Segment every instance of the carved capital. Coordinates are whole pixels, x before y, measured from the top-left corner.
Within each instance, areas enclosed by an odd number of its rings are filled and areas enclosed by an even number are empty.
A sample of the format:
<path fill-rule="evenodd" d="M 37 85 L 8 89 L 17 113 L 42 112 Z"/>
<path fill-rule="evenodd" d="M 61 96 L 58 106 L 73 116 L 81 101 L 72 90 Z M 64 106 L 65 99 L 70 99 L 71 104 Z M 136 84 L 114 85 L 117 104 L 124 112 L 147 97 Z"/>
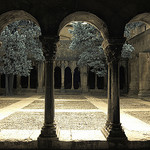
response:
<path fill-rule="evenodd" d="M 122 47 L 125 41 L 125 39 L 123 38 L 119 39 L 117 38 L 113 38 L 111 39 L 105 40 L 102 45 L 104 49 L 104 53 L 105 53 L 108 64 L 109 63 L 120 60 Z"/>
<path fill-rule="evenodd" d="M 50 60 L 55 59 L 56 49 L 56 44 L 59 40 L 59 36 L 40 36 L 40 41 L 42 42 L 43 52 L 46 60 Z"/>

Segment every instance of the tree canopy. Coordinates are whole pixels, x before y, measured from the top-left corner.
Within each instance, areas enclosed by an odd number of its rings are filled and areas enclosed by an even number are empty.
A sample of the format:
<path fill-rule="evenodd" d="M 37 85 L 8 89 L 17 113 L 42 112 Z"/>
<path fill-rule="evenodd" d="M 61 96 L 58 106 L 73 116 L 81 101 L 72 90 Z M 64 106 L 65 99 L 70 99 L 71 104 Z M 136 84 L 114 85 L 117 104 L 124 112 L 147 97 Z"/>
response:
<path fill-rule="evenodd" d="M 88 66 L 93 69 L 91 71 L 95 72 L 96 74 L 100 76 L 104 76 L 105 73 L 106 75 L 106 61 L 103 49 L 102 49 L 101 45 L 103 41 L 103 39 L 99 31 L 91 25 L 87 23 L 80 22 L 76 22 L 72 24 L 73 26 L 73 30 L 70 29 L 69 31 L 72 35 L 72 41 L 69 48 L 73 50 L 77 50 L 81 52 L 78 63 L 79 66 L 88 65 Z"/>
<path fill-rule="evenodd" d="M 6 74 L 13 74 L 13 75 L 17 74 L 23 76 L 28 76 L 30 73 L 31 68 L 32 70 L 32 64 L 31 60 L 39 61 L 43 61 L 44 59 L 43 53 L 42 50 L 42 46 L 39 40 L 39 37 L 41 33 L 40 29 L 37 25 L 30 21 L 26 20 L 19 20 L 21 21 L 16 21 L 10 24 L 4 28 L 0 35 L 0 40 L 2 43 L 2 45 L 0 49 L 1 54 L 0 56 L 1 64 L 0 68 L 0 72 Z"/>
<path fill-rule="evenodd" d="M 94 72 L 99 76 L 105 76 L 106 72 L 107 74 L 106 67 L 106 59 L 105 57 L 103 48 L 101 46 L 103 39 L 100 32 L 93 26 L 87 23 L 83 22 L 73 22 L 72 25 L 73 29 L 69 29 L 69 33 L 72 34 L 72 39 L 71 43 L 69 47 L 72 50 L 76 50 L 81 52 L 80 56 L 79 57 L 78 64 L 79 66 L 88 65 L 93 70 L 90 70 Z M 132 58 L 132 52 L 134 51 L 134 47 L 126 42 L 125 42 L 122 48 L 121 55 L 122 58 Z M 127 38 L 130 37 L 130 30 L 141 25 L 141 23 L 137 22 L 133 23 L 131 23 L 126 26 L 124 34 Z"/>

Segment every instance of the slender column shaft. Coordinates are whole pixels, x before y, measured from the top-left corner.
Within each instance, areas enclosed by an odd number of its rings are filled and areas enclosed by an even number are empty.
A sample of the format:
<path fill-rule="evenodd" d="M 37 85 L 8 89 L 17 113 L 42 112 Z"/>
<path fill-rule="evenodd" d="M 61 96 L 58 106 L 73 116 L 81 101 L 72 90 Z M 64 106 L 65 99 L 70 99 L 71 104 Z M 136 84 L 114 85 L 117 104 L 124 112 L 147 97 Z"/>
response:
<path fill-rule="evenodd" d="M 38 87 L 37 92 L 39 93 L 43 92 L 43 87 L 44 73 L 44 64 L 43 66 L 44 63 L 43 62 L 39 62 L 38 67 Z"/>
<path fill-rule="evenodd" d="M 64 89 L 64 72 L 65 70 L 63 65 L 61 68 L 61 89 Z"/>
<path fill-rule="evenodd" d="M 30 89 L 30 76 L 28 76 L 28 89 Z"/>
<path fill-rule="evenodd" d="M 120 124 L 120 112 L 119 97 L 119 72 L 118 61 L 114 62 L 112 63 L 114 64 L 111 64 L 112 71 L 111 76 L 111 90 L 112 106 L 112 123 L 116 124 Z"/>
<path fill-rule="evenodd" d="M 54 121 L 54 97 L 53 88 L 54 90 L 53 83 L 54 78 L 53 75 L 53 60 L 48 60 L 50 61 L 46 61 L 45 66 L 45 124 L 52 124 Z"/>
<path fill-rule="evenodd" d="M 108 99 L 108 110 L 107 119 L 107 123 L 110 123 L 111 121 L 111 113 L 112 115 L 111 110 L 111 71 L 110 64 L 108 64 L 108 90 L 107 88 L 108 95 L 107 93 L 108 97 L 107 95 Z"/>
<path fill-rule="evenodd" d="M 71 82 L 72 86 L 71 84 L 71 89 L 74 89 L 74 69 L 71 69 L 72 79 L 72 84 Z"/>

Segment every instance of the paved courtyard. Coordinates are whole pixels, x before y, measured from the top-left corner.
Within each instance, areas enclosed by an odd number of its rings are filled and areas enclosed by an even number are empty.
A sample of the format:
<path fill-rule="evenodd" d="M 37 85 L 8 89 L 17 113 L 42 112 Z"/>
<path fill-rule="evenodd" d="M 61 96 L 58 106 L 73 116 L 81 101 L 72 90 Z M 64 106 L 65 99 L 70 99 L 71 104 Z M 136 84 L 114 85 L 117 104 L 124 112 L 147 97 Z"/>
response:
<path fill-rule="evenodd" d="M 104 125 L 106 121 L 107 115 L 107 99 L 104 97 L 84 95 L 55 95 L 55 121 L 57 125 L 59 140 L 65 141 L 80 140 L 106 140 L 101 132 L 101 129 Z M 29 141 L 36 140 L 40 133 L 44 120 L 44 95 L 34 95 L 30 96 L 26 95 L 19 96 L 9 97 L 0 96 L 0 141 Z M 121 122 L 129 141 L 139 140 L 140 141 L 150 140 L 150 99 L 143 99 L 128 97 L 121 97 L 120 103 L 121 111 Z"/>

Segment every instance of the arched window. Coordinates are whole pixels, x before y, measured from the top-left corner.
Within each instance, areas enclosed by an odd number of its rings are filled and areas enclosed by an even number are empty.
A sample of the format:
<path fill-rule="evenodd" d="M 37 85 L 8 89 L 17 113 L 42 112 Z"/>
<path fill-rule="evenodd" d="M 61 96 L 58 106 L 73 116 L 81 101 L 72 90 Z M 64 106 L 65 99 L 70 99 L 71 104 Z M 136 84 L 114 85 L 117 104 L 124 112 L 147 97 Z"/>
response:
<path fill-rule="evenodd" d="M 74 89 L 78 89 L 80 86 L 80 72 L 78 67 L 76 67 L 74 71 L 74 80 L 73 85 L 74 83 Z"/>
<path fill-rule="evenodd" d="M 95 73 L 91 71 L 91 68 L 88 73 L 88 85 L 89 89 L 95 89 Z"/>
<path fill-rule="evenodd" d="M 64 85 L 65 89 L 71 89 L 72 85 L 72 75 L 71 70 L 68 66 L 65 70 L 65 74 Z"/>
<path fill-rule="evenodd" d="M 124 89 L 125 85 L 125 70 L 123 66 L 121 66 L 120 69 L 120 89 Z"/>
<path fill-rule="evenodd" d="M 33 89 L 37 88 L 38 81 L 37 77 L 38 79 L 37 74 L 37 70 L 35 66 L 34 65 L 32 71 L 31 69 L 30 78 L 30 88 L 35 88 Z"/>
<path fill-rule="evenodd" d="M 101 77 L 97 76 L 97 88 L 100 89 L 104 89 L 104 77 Z"/>
<path fill-rule="evenodd" d="M 14 75 L 13 88 L 16 89 L 17 87 L 17 75 Z"/>
<path fill-rule="evenodd" d="M 22 76 L 21 77 L 21 87 L 24 88 L 28 88 L 28 77 Z"/>
<path fill-rule="evenodd" d="M 5 74 L 2 74 L 1 77 L 1 88 L 5 88 Z"/>
<path fill-rule="evenodd" d="M 61 68 L 59 67 L 55 67 L 54 74 L 54 88 L 57 89 L 61 89 Z"/>

